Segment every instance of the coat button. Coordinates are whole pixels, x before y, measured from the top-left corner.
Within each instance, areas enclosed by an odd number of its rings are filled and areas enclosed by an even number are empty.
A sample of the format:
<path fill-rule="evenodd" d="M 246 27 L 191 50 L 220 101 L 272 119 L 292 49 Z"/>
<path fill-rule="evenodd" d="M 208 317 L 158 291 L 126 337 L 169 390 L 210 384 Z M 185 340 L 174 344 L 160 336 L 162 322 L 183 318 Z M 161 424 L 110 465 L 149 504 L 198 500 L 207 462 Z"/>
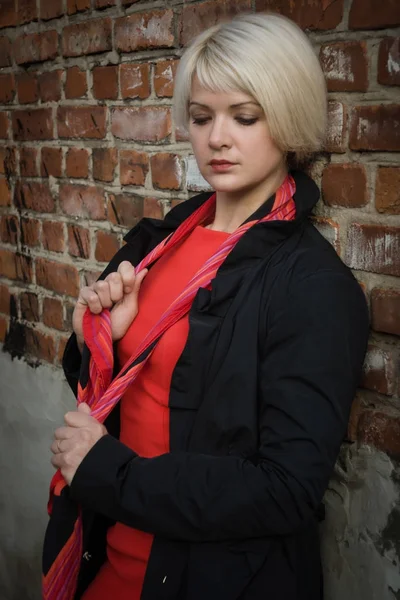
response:
<path fill-rule="evenodd" d="M 86 559 L 84 560 L 89 561 L 92 557 L 92 556 L 87 550 L 83 555 L 83 559 Z"/>

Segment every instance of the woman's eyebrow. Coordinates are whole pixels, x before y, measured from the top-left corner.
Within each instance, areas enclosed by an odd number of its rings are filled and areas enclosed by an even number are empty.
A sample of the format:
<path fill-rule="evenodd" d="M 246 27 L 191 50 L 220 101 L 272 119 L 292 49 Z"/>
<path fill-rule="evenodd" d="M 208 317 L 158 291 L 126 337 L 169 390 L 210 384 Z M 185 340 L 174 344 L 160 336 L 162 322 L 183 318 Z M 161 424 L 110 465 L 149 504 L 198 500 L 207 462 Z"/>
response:
<path fill-rule="evenodd" d="M 250 104 L 260 107 L 260 106 L 257 102 L 251 101 L 245 101 L 247 102 L 243 102 L 239 103 L 230 105 L 229 109 L 230 108 L 235 108 L 246 105 Z M 202 106 L 200 107 L 206 108 L 210 108 L 208 105 L 193 101 L 189 103 L 189 107 L 193 105 Z"/>

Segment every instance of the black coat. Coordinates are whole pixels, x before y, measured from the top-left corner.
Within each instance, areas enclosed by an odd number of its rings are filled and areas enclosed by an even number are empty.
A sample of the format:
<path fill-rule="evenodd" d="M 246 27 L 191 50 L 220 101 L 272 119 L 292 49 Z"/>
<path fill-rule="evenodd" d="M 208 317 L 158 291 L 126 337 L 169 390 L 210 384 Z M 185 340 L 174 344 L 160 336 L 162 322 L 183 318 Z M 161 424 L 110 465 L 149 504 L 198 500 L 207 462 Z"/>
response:
<path fill-rule="evenodd" d="M 221 266 L 210 290 L 199 289 L 190 311 L 188 341 L 173 373 L 170 392 L 170 453 L 152 459 L 142 458 L 118 441 L 118 414 L 115 409 L 106 423 L 110 435 L 102 437 L 81 463 L 70 487 L 71 496 L 85 508 L 85 550 L 77 599 L 104 559 L 106 527 L 115 520 L 155 535 L 141 598 L 145 600 L 321 600 L 322 582 L 319 552 L 318 521 L 321 504 L 346 428 L 350 409 L 361 371 L 368 335 L 368 315 L 364 294 L 352 274 L 307 218 L 319 196 L 317 186 L 304 174 L 295 173 L 297 218 L 292 222 L 268 222 L 256 225 L 247 232 Z M 144 218 L 125 238 L 127 244 L 121 249 L 102 276 L 114 270 L 123 259 L 135 264 L 210 195 L 204 193 L 175 207 L 162 222 Z M 83 382 L 87 376 L 88 355 L 84 353 L 82 366 L 73 336 L 65 352 L 64 367 L 69 382 L 75 391 L 79 369 Z M 272 197 L 251 218 L 264 216 L 272 207 Z"/>

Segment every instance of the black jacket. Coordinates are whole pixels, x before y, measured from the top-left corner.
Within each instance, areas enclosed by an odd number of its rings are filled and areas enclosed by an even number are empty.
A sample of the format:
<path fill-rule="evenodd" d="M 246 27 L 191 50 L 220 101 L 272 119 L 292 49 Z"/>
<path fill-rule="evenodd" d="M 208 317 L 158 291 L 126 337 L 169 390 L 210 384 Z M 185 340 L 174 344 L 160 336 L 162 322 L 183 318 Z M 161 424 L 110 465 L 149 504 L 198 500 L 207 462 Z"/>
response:
<path fill-rule="evenodd" d="M 345 432 L 351 404 L 360 376 L 368 335 L 368 315 L 364 295 L 352 274 L 307 218 L 319 196 L 318 187 L 304 174 L 294 173 L 297 190 L 295 196 L 298 217 L 292 222 L 269 222 L 255 225 L 242 238 L 220 268 L 210 290 L 199 289 L 190 311 L 188 341 L 173 373 L 170 394 L 170 453 L 152 459 L 142 458 L 118 441 L 118 410 L 114 410 L 106 423 L 110 434 L 99 441 L 82 462 L 69 488 L 72 497 L 84 507 L 85 544 L 78 598 L 104 560 L 105 530 L 115 520 L 155 535 L 141 600 L 321 600 L 322 582 L 319 553 L 318 512 Z M 127 244 L 120 250 L 102 276 L 114 270 L 122 259 L 135 264 L 209 196 L 207 192 L 176 206 L 163 221 L 144 219 L 125 237 Z M 87 376 L 88 355 L 84 353 L 82 365 L 73 335 L 64 356 L 64 370 L 71 386 L 75 391 L 79 372 L 83 382 Z M 264 216 L 272 207 L 272 197 L 251 218 Z M 50 526 L 45 547 L 52 547 Z"/>

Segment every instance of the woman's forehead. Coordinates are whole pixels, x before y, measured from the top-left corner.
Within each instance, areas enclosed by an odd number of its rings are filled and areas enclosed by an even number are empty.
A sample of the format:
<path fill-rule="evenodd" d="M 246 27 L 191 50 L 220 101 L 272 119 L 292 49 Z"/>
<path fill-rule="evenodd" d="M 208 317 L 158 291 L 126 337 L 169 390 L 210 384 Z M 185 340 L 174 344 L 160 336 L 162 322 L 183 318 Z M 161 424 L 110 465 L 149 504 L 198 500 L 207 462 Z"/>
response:
<path fill-rule="evenodd" d="M 230 89 L 222 90 L 212 90 L 202 85 L 199 81 L 197 77 L 195 77 L 192 83 L 189 101 L 189 105 L 196 104 L 206 105 L 223 104 L 232 107 L 244 104 L 248 104 L 259 105 L 252 96 L 240 90 L 234 90 Z"/>

